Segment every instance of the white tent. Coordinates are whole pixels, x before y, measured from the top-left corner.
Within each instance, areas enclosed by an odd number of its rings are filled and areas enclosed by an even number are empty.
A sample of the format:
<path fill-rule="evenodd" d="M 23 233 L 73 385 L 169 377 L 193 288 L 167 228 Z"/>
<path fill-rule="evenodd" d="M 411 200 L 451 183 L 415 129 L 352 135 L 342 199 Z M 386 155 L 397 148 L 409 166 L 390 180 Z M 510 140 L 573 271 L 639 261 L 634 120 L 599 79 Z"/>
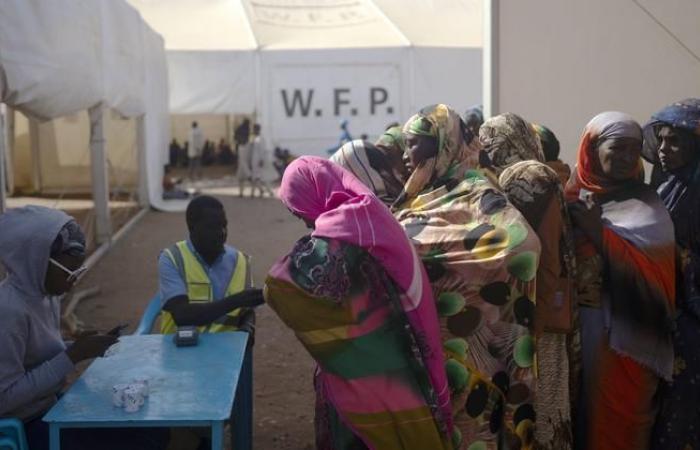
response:
<path fill-rule="evenodd" d="M 167 72 L 162 38 L 143 21 L 138 12 L 124 1 L 104 0 L 3 0 L 0 4 L 0 101 L 9 107 L 10 119 L 15 109 L 36 120 L 47 121 L 89 110 L 90 124 L 90 166 L 93 197 L 97 216 L 98 240 L 105 241 L 110 233 L 108 203 L 109 189 L 105 152 L 105 113 L 111 110 L 120 116 L 137 119 L 138 175 L 141 202 L 161 206 L 161 177 L 169 136 L 168 125 Z M 3 144 L 12 144 L 13 135 L 0 140 L 0 160 L 4 160 Z"/>
<path fill-rule="evenodd" d="M 295 153 L 320 153 L 338 142 L 340 120 L 349 119 L 351 134 L 377 136 L 389 122 L 405 120 L 412 112 L 427 104 L 445 102 L 462 109 L 481 101 L 481 0 L 128 0 L 165 39 L 170 83 L 170 111 L 174 114 L 255 114 L 271 144 L 289 147 Z"/>

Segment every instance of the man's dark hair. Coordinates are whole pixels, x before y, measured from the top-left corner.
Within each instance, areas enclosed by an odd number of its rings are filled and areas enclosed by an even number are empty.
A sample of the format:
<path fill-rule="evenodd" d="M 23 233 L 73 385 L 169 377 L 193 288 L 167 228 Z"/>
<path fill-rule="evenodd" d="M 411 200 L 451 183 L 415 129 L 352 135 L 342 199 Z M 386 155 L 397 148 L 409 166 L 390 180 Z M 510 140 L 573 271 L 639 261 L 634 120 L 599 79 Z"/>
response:
<path fill-rule="evenodd" d="M 206 195 L 202 195 L 193 199 L 188 205 L 186 212 L 186 220 L 189 231 L 206 215 L 207 211 L 215 210 L 224 212 L 223 204 L 217 199 L 211 196 Z"/>
<path fill-rule="evenodd" d="M 195 120 L 194 122 L 193 120 L 192 125 L 193 128 L 198 126 L 198 124 Z"/>

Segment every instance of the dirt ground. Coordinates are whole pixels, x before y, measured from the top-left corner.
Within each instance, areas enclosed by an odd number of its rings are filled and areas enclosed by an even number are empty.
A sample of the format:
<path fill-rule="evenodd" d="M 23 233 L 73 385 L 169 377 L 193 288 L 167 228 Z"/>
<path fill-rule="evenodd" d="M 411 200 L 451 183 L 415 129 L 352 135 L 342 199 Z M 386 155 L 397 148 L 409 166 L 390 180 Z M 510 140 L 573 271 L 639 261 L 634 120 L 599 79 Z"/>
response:
<path fill-rule="evenodd" d="M 266 305 L 258 309 L 257 331 L 254 358 L 254 448 L 263 450 L 278 449 L 313 450 L 313 406 L 314 398 L 312 384 L 313 362 L 293 335 Z M 131 331 L 135 328 L 148 301 L 157 290 L 157 258 L 160 250 L 187 236 L 184 214 L 163 213 L 151 211 L 81 280 L 78 290 L 98 286 L 102 289 L 100 295 L 83 301 L 77 310 L 78 317 L 90 328 L 107 330 L 119 323 L 129 322 Z M 277 199 L 242 199 L 233 196 L 217 195 L 225 205 L 229 222 L 228 243 L 251 255 L 256 285 L 261 286 L 268 270 L 275 260 L 290 249 L 293 243 L 306 232 L 303 224 L 292 216 Z"/>

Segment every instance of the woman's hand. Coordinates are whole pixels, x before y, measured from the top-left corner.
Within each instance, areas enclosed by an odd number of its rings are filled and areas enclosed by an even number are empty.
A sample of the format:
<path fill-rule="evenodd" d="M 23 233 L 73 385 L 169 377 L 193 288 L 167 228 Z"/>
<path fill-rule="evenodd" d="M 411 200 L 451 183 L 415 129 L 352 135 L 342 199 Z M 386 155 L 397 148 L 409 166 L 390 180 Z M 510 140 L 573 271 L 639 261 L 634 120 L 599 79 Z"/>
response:
<path fill-rule="evenodd" d="M 567 206 L 574 226 L 584 232 L 584 233 L 593 244 L 599 252 L 602 251 L 602 238 L 603 232 L 602 211 L 599 205 L 594 203 L 588 206 L 582 201 L 578 201 Z"/>

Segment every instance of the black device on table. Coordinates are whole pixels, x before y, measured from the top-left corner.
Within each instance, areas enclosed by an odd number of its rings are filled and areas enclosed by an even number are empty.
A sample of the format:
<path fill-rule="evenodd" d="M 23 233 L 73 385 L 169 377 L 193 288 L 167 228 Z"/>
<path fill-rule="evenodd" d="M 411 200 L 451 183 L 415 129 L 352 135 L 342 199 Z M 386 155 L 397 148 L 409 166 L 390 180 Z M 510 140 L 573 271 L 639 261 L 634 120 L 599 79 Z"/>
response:
<path fill-rule="evenodd" d="M 177 347 L 195 346 L 198 344 L 199 332 L 197 326 L 182 326 L 178 327 L 174 335 L 174 341 Z"/>

